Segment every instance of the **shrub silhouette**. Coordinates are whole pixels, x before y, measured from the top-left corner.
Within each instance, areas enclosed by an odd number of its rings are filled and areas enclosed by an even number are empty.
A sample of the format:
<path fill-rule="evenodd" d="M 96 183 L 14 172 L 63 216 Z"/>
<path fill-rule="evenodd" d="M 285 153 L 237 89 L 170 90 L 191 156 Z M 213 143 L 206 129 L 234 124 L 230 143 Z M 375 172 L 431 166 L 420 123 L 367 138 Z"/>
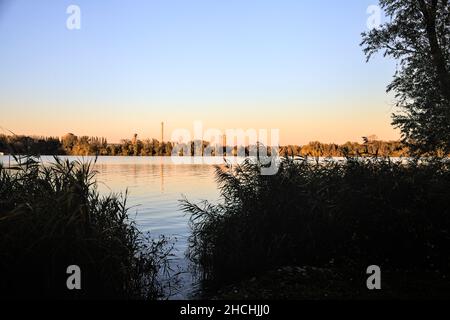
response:
<path fill-rule="evenodd" d="M 151 240 L 147 235 L 141 234 L 128 218 L 126 203 L 126 197 L 111 195 L 102 198 L 96 190 L 95 172 L 92 168 L 92 163 L 87 163 L 63 161 L 57 158 L 53 164 L 43 164 L 30 157 L 16 158 L 17 164 L 11 168 L 0 167 L 0 296 L 7 298 L 33 298 L 128 299 L 155 299 L 161 296 L 163 283 L 158 280 L 158 274 L 166 265 L 169 252 L 165 239 Z M 69 265 L 78 265 L 81 269 L 82 287 L 80 291 L 69 291 L 66 286 L 66 270 Z"/>
<path fill-rule="evenodd" d="M 186 212 L 192 213 L 191 223 L 192 233 L 188 254 L 203 273 L 203 278 L 215 284 L 224 284 L 279 267 L 288 265 L 328 267 L 336 267 L 350 272 L 355 271 L 363 275 L 368 265 L 377 264 L 383 266 L 383 270 L 396 270 L 448 272 L 450 243 L 450 174 L 448 162 L 439 159 L 427 160 L 408 160 L 393 162 L 388 159 L 356 159 L 350 158 L 345 161 L 312 162 L 308 159 L 282 159 L 278 174 L 273 176 L 261 176 L 258 164 L 247 161 L 236 167 L 228 166 L 216 168 L 216 176 L 221 193 L 221 203 L 214 205 L 207 202 L 195 204 L 183 199 L 182 206 Z"/>

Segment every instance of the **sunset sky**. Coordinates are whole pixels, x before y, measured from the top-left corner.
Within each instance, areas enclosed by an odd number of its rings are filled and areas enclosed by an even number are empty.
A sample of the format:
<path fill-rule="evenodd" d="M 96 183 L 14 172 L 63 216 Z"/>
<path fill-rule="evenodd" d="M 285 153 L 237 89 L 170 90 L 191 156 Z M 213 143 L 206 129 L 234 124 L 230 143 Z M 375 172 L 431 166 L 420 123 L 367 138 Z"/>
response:
<path fill-rule="evenodd" d="M 81 135 L 108 137 L 109 142 L 117 142 L 136 133 L 142 138 L 159 136 L 160 122 L 165 121 L 167 136 L 176 128 L 192 129 L 193 121 L 201 120 L 205 128 L 280 129 L 281 144 L 301 144 L 316 140 L 327 142 L 361 141 L 361 136 L 375 134 L 383 140 L 398 139 L 400 134 L 390 126 L 394 98 L 384 92 L 395 70 L 395 63 L 379 57 L 367 64 L 359 44 L 369 16 L 366 11 L 369 5 L 376 4 L 376 0 L 318 0 L 314 1 L 286 0 L 62 0 L 0 0 L 0 128 L 0 134 L 7 128 L 18 134 L 61 136 L 69 131 Z M 72 3 L 81 8 L 81 30 L 70 30 L 66 28 L 67 8 Z"/>

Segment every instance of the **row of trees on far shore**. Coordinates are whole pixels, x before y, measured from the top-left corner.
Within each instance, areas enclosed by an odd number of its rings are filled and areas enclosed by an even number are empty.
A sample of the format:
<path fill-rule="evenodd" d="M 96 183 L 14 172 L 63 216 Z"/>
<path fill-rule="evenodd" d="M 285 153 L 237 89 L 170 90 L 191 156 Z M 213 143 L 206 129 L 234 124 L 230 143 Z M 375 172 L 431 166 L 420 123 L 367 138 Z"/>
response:
<path fill-rule="evenodd" d="M 114 144 L 108 143 L 106 138 L 98 137 L 79 136 L 69 133 L 60 139 L 56 137 L 35 137 L 11 135 L 0 135 L 0 152 L 7 154 L 64 155 L 85 156 L 92 155 L 115 156 L 170 156 L 174 154 L 183 155 L 192 154 L 201 155 L 215 155 L 215 148 L 211 146 L 209 142 L 204 141 L 196 143 L 192 142 L 188 144 L 187 148 L 182 148 L 179 144 L 171 142 L 162 142 L 155 139 L 140 140 L 136 134 L 132 139 L 124 139 L 119 143 Z M 278 148 L 281 155 L 296 156 L 327 157 L 362 156 L 400 157 L 408 155 L 408 149 L 401 141 L 382 141 L 372 138 L 364 138 L 362 143 L 350 142 L 341 145 L 332 143 L 311 142 L 304 146 L 294 145 L 282 146 Z M 223 154 L 228 155 L 249 155 L 249 147 L 234 147 L 225 147 Z"/>

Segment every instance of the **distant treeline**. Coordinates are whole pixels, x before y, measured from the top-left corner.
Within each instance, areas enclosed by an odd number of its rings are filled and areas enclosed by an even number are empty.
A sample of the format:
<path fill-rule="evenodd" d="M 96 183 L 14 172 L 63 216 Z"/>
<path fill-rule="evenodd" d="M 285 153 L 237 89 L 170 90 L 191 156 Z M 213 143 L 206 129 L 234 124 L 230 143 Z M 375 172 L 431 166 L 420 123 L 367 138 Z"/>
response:
<path fill-rule="evenodd" d="M 347 142 L 341 145 L 335 144 L 330 144 L 318 142 L 310 142 L 309 144 L 302 146 L 291 145 L 280 147 L 280 155 L 299 156 L 326 157 L 367 156 L 396 157 L 409 156 L 408 149 L 401 141 L 382 141 L 363 138 L 363 143 L 351 142 Z"/>
<path fill-rule="evenodd" d="M 6 154 L 32 154 L 55 155 L 62 155 L 66 154 L 63 149 L 61 143 L 60 139 L 56 137 L 31 137 L 27 136 L 7 135 L 0 135 L 0 152 Z"/>
<path fill-rule="evenodd" d="M 37 137 L 10 135 L 0 135 L 0 152 L 6 154 L 65 155 L 73 155 L 82 156 L 93 155 L 116 156 L 171 156 L 175 149 L 176 154 L 181 155 L 191 154 L 215 155 L 214 149 L 209 142 L 204 141 L 196 143 L 192 142 L 182 149 L 180 144 L 169 142 L 162 142 L 155 139 L 139 140 L 136 134 L 132 139 L 124 139 L 118 144 L 108 143 L 106 138 L 98 137 L 79 136 L 69 133 L 61 138 L 53 137 Z M 395 157 L 408 156 L 408 149 L 399 141 L 381 141 L 371 138 L 363 138 L 363 143 L 349 142 L 341 145 L 313 142 L 303 146 L 291 145 L 278 147 L 281 155 L 298 156 L 323 157 L 368 156 Z M 235 147 L 224 147 L 223 155 L 249 155 L 249 147 Z"/>

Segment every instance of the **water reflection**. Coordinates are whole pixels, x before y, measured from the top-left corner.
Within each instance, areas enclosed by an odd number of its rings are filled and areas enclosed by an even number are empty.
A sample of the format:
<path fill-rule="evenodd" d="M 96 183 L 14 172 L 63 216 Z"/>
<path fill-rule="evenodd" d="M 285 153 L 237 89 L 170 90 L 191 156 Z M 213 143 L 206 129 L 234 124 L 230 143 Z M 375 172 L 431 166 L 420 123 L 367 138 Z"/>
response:
<path fill-rule="evenodd" d="M 171 163 L 169 159 L 160 157 L 129 162 L 122 159 L 99 159 L 95 167 L 98 171 L 99 191 L 104 194 L 111 192 L 119 193 L 128 190 L 128 204 L 131 208 L 129 213 L 135 220 L 139 228 L 144 231 L 150 231 L 153 236 L 166 235 L 176 240 L 174 250 L 175 257 L 174 264 L 178 265 L 184 273 L 180 277 L 181 292 L 173 298 L 186 298 L 192 289 L 193 283 L 192 275 L 187 272 L 188 264 L 184 256 L 187 246 L 187 239 L 189 235 L 188 221 L 189 217 L 184 213 L 180 211 L 179 201 L 183 196 L 196 201 L 202 200 L 217 201 L 218 194 L 214 178 L 214 171 L 212 166 L 204 165 L 176 165 Z"/>

